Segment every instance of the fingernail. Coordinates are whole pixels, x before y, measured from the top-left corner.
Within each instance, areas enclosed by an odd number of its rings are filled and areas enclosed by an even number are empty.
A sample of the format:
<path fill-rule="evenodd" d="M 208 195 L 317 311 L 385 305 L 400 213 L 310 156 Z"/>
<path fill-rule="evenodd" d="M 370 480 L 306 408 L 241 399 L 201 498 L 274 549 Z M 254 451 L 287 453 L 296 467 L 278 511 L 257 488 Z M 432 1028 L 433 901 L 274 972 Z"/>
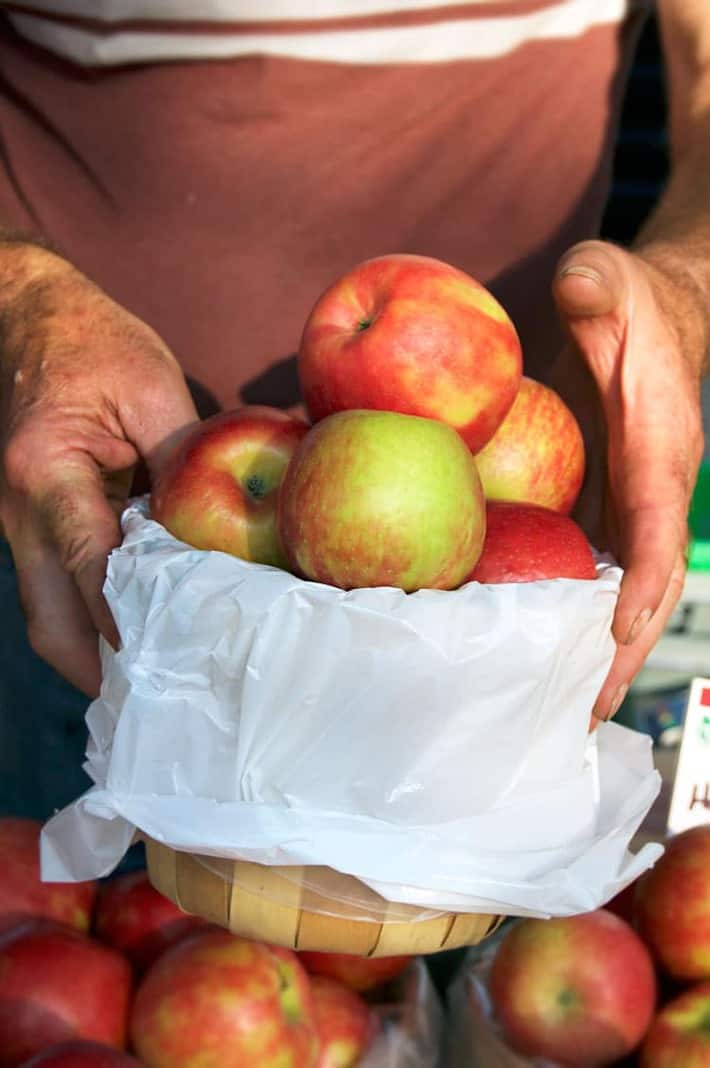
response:
<path fill-rule="evenodd" d="M 623 701 L 628 691 L 628 684 L 622 684 L 616 691 L 609 707 L 609 711 L 605 719 L 608 720 L 614 717 Z"/>
<path fill-rule="evenodd" d="M 631 626 L 626 637 L 624 644 L 628 645 L 632 644 L 637 639 L 651 619 L 653 613 L 648 609 L 643 609 L 638 615 Z"/>
<path fill-rule="evenodd" d="M 599 285 L 602 283 L 602 276 L 595 268 L 583 265 L 571 265 L 568 267 L 563 267 L 558 273 L 558 277 L 561 278 L 571 275 L 577 275 L 588 279 Z"/>

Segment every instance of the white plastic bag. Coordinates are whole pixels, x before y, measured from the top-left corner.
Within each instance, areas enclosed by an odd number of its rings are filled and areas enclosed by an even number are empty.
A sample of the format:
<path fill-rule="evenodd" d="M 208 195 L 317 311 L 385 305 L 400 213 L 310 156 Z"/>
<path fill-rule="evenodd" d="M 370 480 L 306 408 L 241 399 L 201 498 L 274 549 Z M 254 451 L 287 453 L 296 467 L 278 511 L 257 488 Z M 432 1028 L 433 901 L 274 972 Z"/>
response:
<path fill-rule="evenodd" d="M 619 569 L 601 560 L 596 582 L 567 580 L 491 586 L 472 583 L 453 592 L 423 590 L 411 595 L 389 588 L 343 591 L 216 552 L 191 550 L 149 519 L 145 500 L 123 514 L 124 542 L 110 557 L 105 591 L 122 638 L 120 653 L 103 646 L 103 690 L 86 715 L 91 733 L 86 768 L 96 785 L 46 825 L 42 843 L 43 876 L 56 881 L 105 875 L 119 861 L 137 829 L 178 850 L 278 865 L 325 865 L 358 878 L 388 900 L 434 909 L 531 915 L 567 914 L 597 908 L 653 862 L 662 850 L 650 844 L 633 858 L 626 847 L 660 788 L 647 739 L 611 724 L 587 737 L 590 708 L 614 654 L 610 626 L 620 581 Z"/>

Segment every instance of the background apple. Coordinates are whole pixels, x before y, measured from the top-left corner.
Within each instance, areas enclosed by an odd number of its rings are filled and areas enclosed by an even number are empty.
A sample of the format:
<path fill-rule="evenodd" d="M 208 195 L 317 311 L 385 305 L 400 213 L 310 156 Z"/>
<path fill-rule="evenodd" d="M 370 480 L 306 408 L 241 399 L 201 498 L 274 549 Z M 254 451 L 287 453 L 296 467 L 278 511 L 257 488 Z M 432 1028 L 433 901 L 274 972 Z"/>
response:
<path fill-rule="evenodd" d="M 547 920 L 527 919 L 514 924 L 504 936 L 494 958 L 490 976 L 490 992 L 496 1015 L 510 1044 L 520 1053 L 547 1058 L 573 1068 L 592 1068 L 610 1064 L 631 1052 L 641 1041 L 653 1016 L 656 994 L 656 981 L 651 956 L 633 929 L 620 918 L 604 909 L 581 915 Z"/>
<path fill-rule="evenodd" d="M 151 515 L 177 538 L 199 549 L 223 551 L 247 560 L 275 566 L 286 566 L 276 527 L 277 496 L 282 476 L 296 446 L 308 429 L 306 422 L 276 409 L 260 406 L 246 407 L 213 416 L 189 428 L 159 473 L 151 499 Z"/>
<path fill-rule="evenodd" d="M 32 915 L 50 918 L 84 931 L 89 929 L 97 886 L 95 882 L 65 883 L 43 883 L 40 878 L 39 857 L 39 842 L 41 823 L 32 819 L 2 818 L 0 824 L 0 923 L 5 930 L 14 919 Z"/>
<path fill-rule="evenodd" d="M 409 965 L 413 958 L 409 956 L 396 956 L 373 958 L 362 957 L 354 954 L 321 952 L 315 951 L 299 951 L 299 958 L 309 973 L 313 975 L 329 977 L 338 981 L 358 992 L 366 992 L 400 975 Z"/>
<path fill-rule="evenodd" d="M 653 1021 L 643 1044 L 640 1060 L 640 1068 L 710 1068 L 710 981 L 692 986 L 666 1004 Z"/>
<path fill-rule="evenodd" d="M 486 534 L 482 552 L 468 579 L 482 583 L 523 582 L 557 578 L 596 579 L 596 570 L 593 553 L 585 535 L 579 526 L 569 517 L 542 507 L 514 502 L 488 501 L 486 505 Z"/>
<path fill-rule="evenodd" d="M 23 1063 L 21 1068 L 140 1068 L 139 1062 L 127 1053 L 118 1051 L 102 1044 L 82 1041 L 71 1041 L 53 1047 Z"/>
<path fill-rule="evenodd" d="M 537 504 L 567 514 L 572 510 L 582 485 L 585 466 L 585 450 L 581 431 L 574 415 L 555 391 L 524 375 L 511 408 L 491 439 L 475 456 L 486 499 L 514 500 Z"/>
<path fill-rule="evenodd" d="M 62 1041 L 77 1038 L 91 1039 L 119 1049 L 124 1047 L 132 977 L 129 962 L 116 951 L 68 927 L 45 920 L 31 920 L 0 935 L 0 1067 L 14 1068 L 30 1057 Z"/>
<path fill-rule="evenodd" d="M 311 980 L 316 1026 L 320 1044 L 320 1050 L 315 1068 L 355 1068 L 372 1041 L 376 1030 L 375 1017 L 361 996 L 339 981 L 322 976 L 314 975 Z"/>
<path fill-rule="evenodd" d="M 649 946 L 663 969 L 673 978 L 681 980 L 710 979 L 710 825 L 706 824 L 682 832 L 665 842 L 665 851 L 654 867 L 640 878 L 637 885 L 634 906 L 634 922 L 641 936 Z"/>
<path fill-rule="evenodd" d="M 242 938 L 218 929 L 194 933 L 164 953 L 149 970 L 138 989 L 133 1006 L 130 1029 L 135 1051 L 149 1068 L 190 1068 L 199 1063 L 200 1068 L 270 1068 L 279 1063 L 294 1068 L 313 1068 L 319 1050 L 312 997 L 308 976 L 293 951 Z"/>
<path fill-rule="evenodd" d="M 503 308 L 483 286 L 457 268 L 433 258 L 397 253 L 364 261 L 332 284 L 320 297 L 306 321 L 297 358 L 302 392 L 310 418 L 315 422 L 336 411 L 365 408 L 394 411 L 441 420 L 456 429 L 474 452 L 489 440 L 512 404 L 520 382 L 522 363 L 521 349 L 515 328 Z"/>
<path fill-rule="evenodd" d="M 145 871 L 136 871 L 118 875 L 101 884 L 95 910 L 94 932 L 98 938 L 124 953 L 139 972 L 143 972 L 166 949 L 196 929 L 205 927 L 206 921 L 199 917 L 187 914 L 152 886 Z"/>
<path fill-rule="evenodd" d="M 473 458 L 459 436 L 449 427 L 436 421 L 392 412 L 355 410 L 333 414 L 315 425 L 298 446 L 281 485 L 278 518 L 281 540 L 294 569 L 307 578 L 346 589 L 390 585 L 410 592 L 423 587 L 450 589 L 459 586 L 479 557 L 485 532 L 485 504 Z"/>

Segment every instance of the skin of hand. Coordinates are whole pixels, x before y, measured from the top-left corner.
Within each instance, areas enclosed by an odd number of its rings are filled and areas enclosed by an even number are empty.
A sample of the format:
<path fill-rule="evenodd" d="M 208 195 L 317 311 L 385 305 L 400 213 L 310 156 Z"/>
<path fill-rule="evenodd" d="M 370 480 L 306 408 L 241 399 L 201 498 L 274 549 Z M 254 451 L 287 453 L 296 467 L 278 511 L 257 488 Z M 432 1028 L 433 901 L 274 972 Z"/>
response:
<path fill-rule="evenodd" d="M 159 337 L 146 325 L 123 309 L 67 262 L 44 248 L 19 242 L 4 245 L 0 259 L 0 519 L 17 568 L 19 593 L 33 649 L 86 694 L 96 696 L 100 685 L 99 632 L 116 648 L 119 638 L 102 591 L 109 552 L 121 542 L 118 517 L 130 488 L 132 468 L 141 456 L 153 472 L 182 429 L 198 418 L 179 365 Z"/>
<path fill-rule="evenodd" d="M 597 548 L 611 551 L 625 570 L 611 631 L 617 643 L 615 658 L 593 708 L 592 726 L 615 715 L 631 682 L 664 629 L 682 591 L 686 567 L 687 515 L 703 450 L 700 386 L 705 347 L 705 329 L 694 288 L 688 280 L 660 268 L 652 256 L 629 252 L 600 241 L 588 241 L 572 248 L 559 262 L 552 291 L 571 345 L 553 377 L 580 420 L 587 445 L 588 472 L 575 515 Z"/>

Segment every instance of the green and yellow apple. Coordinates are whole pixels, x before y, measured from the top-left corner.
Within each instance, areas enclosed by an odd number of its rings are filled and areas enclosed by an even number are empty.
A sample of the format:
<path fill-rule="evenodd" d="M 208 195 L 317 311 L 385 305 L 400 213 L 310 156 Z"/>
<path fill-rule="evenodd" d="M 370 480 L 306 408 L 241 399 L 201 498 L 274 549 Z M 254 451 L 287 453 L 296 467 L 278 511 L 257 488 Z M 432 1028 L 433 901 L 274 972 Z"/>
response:
<path fill-rule="evenodd" d="M 282 543 L 294 570 L 305 578 L 346 589 L 381 586 L 398 587 L 410 593 L 424 587 L 447 589 L 458 587 L 479 558 L 485 533 L 485 503 L 473 457 L 460 436 L 448 426 L 435 420 L 392 412 L 369 410 L 350 410 L 332 414 L 313 426 L 297 447 L 284 477 L 279 498 L 278 523 Z"/>

